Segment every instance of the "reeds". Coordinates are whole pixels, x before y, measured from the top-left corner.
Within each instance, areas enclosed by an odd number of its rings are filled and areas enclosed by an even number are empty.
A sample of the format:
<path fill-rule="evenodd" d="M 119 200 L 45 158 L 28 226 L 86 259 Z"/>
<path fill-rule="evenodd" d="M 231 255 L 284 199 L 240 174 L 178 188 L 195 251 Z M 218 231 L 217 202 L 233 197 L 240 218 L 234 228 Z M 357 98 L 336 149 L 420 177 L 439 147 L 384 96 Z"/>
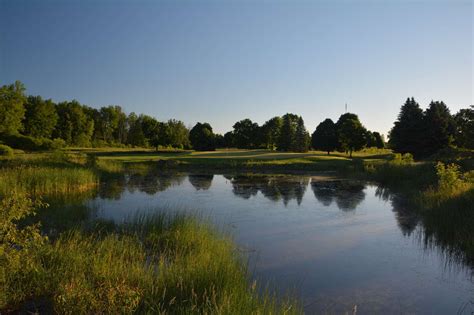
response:
<path fill-rule="evenodd" d="M 97 185 L 97 179 L 93 171 L 80 167 L 61 167 L 31 166 L 22 165 L 13 167 L 5 167 L 0 169 L 0 195 L 6 195 L 14 191 L 24 191 L 34 195 L 64 194 L 85 191 Z"/>
<path fill-rule="evenodd" d="M 27 312 L 42 312 L 53 311 L 57 313 L 72 314 L 98 313 L 105 314 L 124 314 L 139 313 L 168 314 L 294 314 L 302 312 L 293 299 L 278 299 L 267 290 L 259 291 L 256 282 L 252 282 L 242 257 L 229 237 L 217 231 L 208 223 L 185 214 L 160 214 L 138 217 L 126 224 L 117 225 L 110 222 L 100 224 L 93 231 L 75 230 L 63 233 L 56 241 L 46 240 L 33 251 L 28 251 L 28 266 L 2 264 L 2 278 L 0 282 L 0 294 L 3 298 L 0 304 L 0 310 L 11 311 L 22 309 Z M 31 203 L 25 202 L 15 205 L 15 199 L 9 199 L 9 208 L 31 207 Z M 21 246 L 13 246 L 13 251 L 21 252 L 26 245 L 22 242 Z M 10 229 L 20 229 L 9 224 Z"/>

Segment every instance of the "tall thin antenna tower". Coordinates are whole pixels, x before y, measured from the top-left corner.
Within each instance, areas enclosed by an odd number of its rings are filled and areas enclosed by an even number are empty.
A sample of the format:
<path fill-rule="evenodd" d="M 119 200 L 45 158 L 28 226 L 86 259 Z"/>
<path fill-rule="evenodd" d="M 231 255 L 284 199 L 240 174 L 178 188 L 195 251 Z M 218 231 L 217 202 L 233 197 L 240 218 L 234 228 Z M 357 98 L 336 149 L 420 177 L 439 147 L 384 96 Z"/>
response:
<path fill-rule="evenodd" d="M 345 103 L 345 113 L 347 113 L 347 103 Z"/>

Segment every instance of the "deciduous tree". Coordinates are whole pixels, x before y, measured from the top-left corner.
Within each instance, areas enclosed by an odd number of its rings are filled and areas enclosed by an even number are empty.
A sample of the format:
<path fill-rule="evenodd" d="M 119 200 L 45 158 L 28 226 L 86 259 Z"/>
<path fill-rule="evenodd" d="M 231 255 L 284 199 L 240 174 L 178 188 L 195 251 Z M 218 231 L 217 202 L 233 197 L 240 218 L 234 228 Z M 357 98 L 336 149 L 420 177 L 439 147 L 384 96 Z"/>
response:
<path fill-rule="evenodd" d="M 327 152 L 328 155 L 337 148 L 338 144 L 336 130 L 336 126 L 330 118 L 326 119 L 318 125 L 312 135 L 312 147 L 317 150 L 321 150 Z"/>

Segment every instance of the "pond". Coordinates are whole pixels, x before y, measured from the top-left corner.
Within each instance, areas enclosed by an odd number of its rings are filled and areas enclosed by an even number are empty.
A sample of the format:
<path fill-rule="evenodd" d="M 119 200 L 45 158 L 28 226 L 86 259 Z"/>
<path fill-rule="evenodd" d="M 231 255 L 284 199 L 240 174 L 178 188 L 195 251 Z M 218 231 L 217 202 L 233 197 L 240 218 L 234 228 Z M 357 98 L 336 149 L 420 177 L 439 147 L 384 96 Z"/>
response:
<path fill-rule="evenodd" d="M 356 307 L 358 314 L 385 313 L 471 314 L 474 310 L 474 286 L 473 269 L 458 259 L 452 258 L 444 248 L 424 239 L 422 222 L 407 209 L 402 198 L 374 184 L 326 177 L 294 175 L 190 174 L 166 174 L 152 172 L 124 174 L 102 181 L 98 191 L 82 202 L 81 217 L 110 219 L 119 222 L 131 217 L 137 212 L 170 211 L 182 211 L 197 212 L 231 233 L 241 250 L 249 256 L 249 265 L 255 277 L 260 281 L 268 282 L 281 293 L 291 292 L 301 300 L 307 313 L 352 313 Z"/>

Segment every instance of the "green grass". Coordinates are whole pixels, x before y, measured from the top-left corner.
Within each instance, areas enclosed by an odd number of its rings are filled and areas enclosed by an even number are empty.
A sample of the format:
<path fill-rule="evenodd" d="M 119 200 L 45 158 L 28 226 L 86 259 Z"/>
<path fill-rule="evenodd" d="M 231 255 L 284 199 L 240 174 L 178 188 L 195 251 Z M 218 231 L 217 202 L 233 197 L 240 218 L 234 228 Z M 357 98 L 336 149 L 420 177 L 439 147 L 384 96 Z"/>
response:
<path fill-rule="evenodd" d="M 30 233 L 34 238 L 10 238 L 7 255 L 2 255 L 0 287 L 0 309 L 7 311 L 31 311 L 64 313 L 69 314 L 87 313 L 128 314 L 133 313 L 176 314 L 294 314 L 303 312 L 292 298 L 278 299 L 251 280 L 242 256 L 230 238 L 198 218 L 182 214 L 172 216 L 161 213 L 153 216 L 135 218 L 130 224 L 118 225 L 108 222 L 101 223 L 91 232 L 76 230 L 63 233 L 57 240 L 38 239 L 39 232 L 33 227 Z M 18 199 L 10 198 L 2 204 L 4 211 L 11 214 L 20 209 L 31 208 L 31 203 L 20 195 Z M 10 224 L 6 227 L 2 225 L 1 235 L 12 235 L 19 227 Z M 20 247 L 14 246 L 21 240 Z"/>
<path fill-rule="evenodd" d="M 97 185 L 97 179 L 93 171 L 83 168 L 70 168 L 22 166 L 6 168 L 0 169 L 0 195 L 5 195 L 10 193 L 15 190 L 26 191 L 34 195 L 40 195 L 65 194 L 86 191 Z"/>

